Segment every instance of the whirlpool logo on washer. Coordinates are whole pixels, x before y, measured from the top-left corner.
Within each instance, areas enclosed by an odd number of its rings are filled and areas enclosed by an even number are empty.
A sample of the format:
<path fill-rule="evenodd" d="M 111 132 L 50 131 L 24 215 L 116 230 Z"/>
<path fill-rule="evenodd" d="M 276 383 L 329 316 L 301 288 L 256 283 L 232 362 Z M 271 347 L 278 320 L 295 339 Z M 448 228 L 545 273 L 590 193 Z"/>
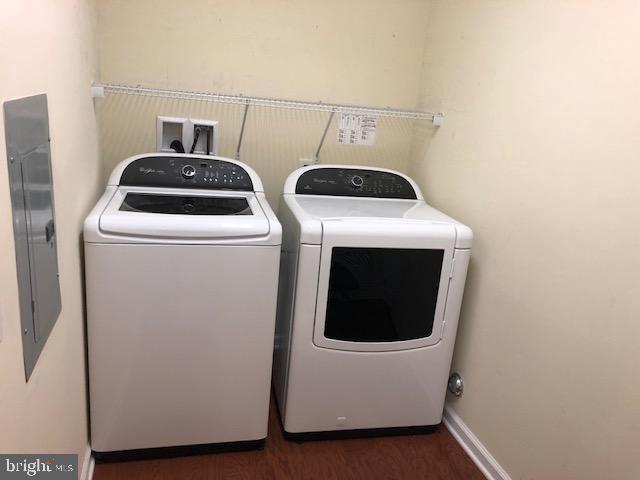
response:
<path fill-rule="evenodd" d="M 10 454 L 0 454 L 0 480 L 11 479 L 39 479 L 62 480 L 77 480 L 78 471 L 77 467 L 78 461 L 78 456 L 74 454 L 62 454 L 40 455 L 30 454 L 26 455 Z"/>
<path fill-rule="evenodd" d="M 157 170 L 153 168 L 143 167 L 139 167 L 139 171 L 144 175 L 154 173 L 159 174 L 161 175 L 167 173 L 163 170 Z"/>

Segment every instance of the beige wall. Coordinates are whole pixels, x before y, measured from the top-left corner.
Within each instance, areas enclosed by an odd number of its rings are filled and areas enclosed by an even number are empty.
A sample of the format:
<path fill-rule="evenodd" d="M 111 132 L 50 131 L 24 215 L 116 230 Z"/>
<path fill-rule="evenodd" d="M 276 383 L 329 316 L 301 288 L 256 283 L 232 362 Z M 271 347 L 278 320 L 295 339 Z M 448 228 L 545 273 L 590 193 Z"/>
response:
<path fill-rule="evenodd" d="M 418 96 L 428 3 L 424 0 L 324 1 L 218 1 L 192 0 L 188 2 L 104 0 L 99 3 L 99 57 L 102 82 L 188 90 L 401 108 L 415 108 Z M 110 95 L 98 105 L 103 164 L 107 173 L 118 162 L 131 155 L 155 150 L 155 115 L 186 116 L 215 119 L 221 122 L 222 143 L 219 155 L 234 156 L 241 118 L 241 108 L 232 106 Z M 326 122 L 327 114 L 259 108 L 250 110 L 241 159 L 256 169 L 265 183 L 270 201 L 276 200 L 287 174 L 299 166 L 299 158 L 313 156 Z M 412 125 L 410 121 L 381 119 L 375 147 L 337 145 L 334 121 L 321 156 L 322 163 L 367 163 L 407 170 Z"/>
<path fill-rule="evenodd" d="M 31 2 L 16 0 L 2 4 L 0 49 L 3 67 L 0 71 L 0 101 L 46 92 L 48 97 L 62 304 L 62 312 L 47 342 L 29 382 L 25 383 L 22 352 L 13 234 L 3 122 L 0 118 L 0 258 L 0 326 L 2 333 L 0 344 L 0 451 L 26 453 L 78 453 L 82 464 L 88 440 L 86 408 L 82 278 L 80 244 L 81 225 L 101 186 L 98 177 L 97 137 L 93 107 L 88 88 L 95 72 L 95 12 L 90 1 L 39 1 L 36 9 Z"/>
<path fill-rule="evenodd" d="M 262 96 L 413 108 L 417 99 L 423 46 L 425 13 L 429 2 L 422 0 L 359 0 L 346 2 L 339 0 L 268 0 L 191 0 L 184 2 L 169 0 L 100 0 L 99 5 L 99 45 L 101 80 L 105 82 Z"/>
<path fill-rule="evenodd" d="M 640 5 L 633 1 L 584 1 L 520 0 L 484 1 L 436 0 L 430 11 L 421 106 L 445 111 L 444 127 L 424 142 L 417 142 L 412 172 L 423 187 L 429 201 L 472 227 L 476 236 L 454 362 L 465 381 L 465 396 L 451 403 L 462 418 L 514 479 L 640 479 L 640 377 L 638 373 L 640 326 L 640 188 L 640 56 Z"/>

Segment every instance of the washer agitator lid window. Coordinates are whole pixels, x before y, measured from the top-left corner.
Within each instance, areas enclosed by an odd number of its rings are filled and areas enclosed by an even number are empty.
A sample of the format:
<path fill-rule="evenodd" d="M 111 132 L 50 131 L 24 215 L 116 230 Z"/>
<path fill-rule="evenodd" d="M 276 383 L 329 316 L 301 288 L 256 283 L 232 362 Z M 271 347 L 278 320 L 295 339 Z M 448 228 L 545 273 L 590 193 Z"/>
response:
<path fill-rule="evenodd" d="M 153 189 L 146 189 L 139 187 L 119 187 L 100 218 L 100 230 L 111 234 L 187 238 L 210 238 L 265 235 L 269 233 L 269 223 L 255 195 L 250 192 L 228 192 L 220 191 L 203 193 L 197 190 L 173 190 L 165 189 L 160 193 Z"/>

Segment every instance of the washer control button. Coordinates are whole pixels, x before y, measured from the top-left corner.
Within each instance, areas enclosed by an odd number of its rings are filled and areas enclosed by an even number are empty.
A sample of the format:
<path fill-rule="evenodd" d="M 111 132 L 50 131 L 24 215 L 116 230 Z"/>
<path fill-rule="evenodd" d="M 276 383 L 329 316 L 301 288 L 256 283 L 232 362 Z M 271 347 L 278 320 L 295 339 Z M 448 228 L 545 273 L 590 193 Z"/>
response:
<path fill-rule="evenodd" d="M 196 170 L 192 165 L 184 165 L 182 169 L 182 176 L 186 179 L 191 179 L 195 176 Z"/>
<path fill-rule="evenodd" d="M 351 178 L 351 182 L 354 187 L 359 188 L 363 186 L 364 181 L 362 177 L 357 175 L 355 175 Z"/>

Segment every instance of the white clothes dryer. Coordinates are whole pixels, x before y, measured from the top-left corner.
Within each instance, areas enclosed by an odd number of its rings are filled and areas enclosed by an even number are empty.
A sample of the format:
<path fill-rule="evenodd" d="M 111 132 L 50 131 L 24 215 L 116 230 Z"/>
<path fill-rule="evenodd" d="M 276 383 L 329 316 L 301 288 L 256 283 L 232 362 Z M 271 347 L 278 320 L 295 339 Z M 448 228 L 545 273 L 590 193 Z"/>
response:
<path fill-rule="evenodd" d="M 284 429 L 288 436 L 297 439 L 406 433 L 432 430 L 441 420 L 472 240 L 472 230 L 425 203 L 419 188 L 410 178 L 398 172 L 377 168 L 331 165 L 320 165 L 298 169 L 287 178 L 278 213 L 284 232 L 281 265 L 274 363 L 274 386 Z"/>
<path fill-rule="evenodd" d="M 260 178 L 251 168 L 237 161 L 219 157 L 154 153 L 132 157 L 119 164 L 110 176 L 106 191 L 86 220 L 84 227 L 90 399 L 91 445 L 98 460 L 196 453 L 219 449 L 260 447 L 267 433 L 267 428 L 281 233 L 281 226 L 266 200 Z"/>

